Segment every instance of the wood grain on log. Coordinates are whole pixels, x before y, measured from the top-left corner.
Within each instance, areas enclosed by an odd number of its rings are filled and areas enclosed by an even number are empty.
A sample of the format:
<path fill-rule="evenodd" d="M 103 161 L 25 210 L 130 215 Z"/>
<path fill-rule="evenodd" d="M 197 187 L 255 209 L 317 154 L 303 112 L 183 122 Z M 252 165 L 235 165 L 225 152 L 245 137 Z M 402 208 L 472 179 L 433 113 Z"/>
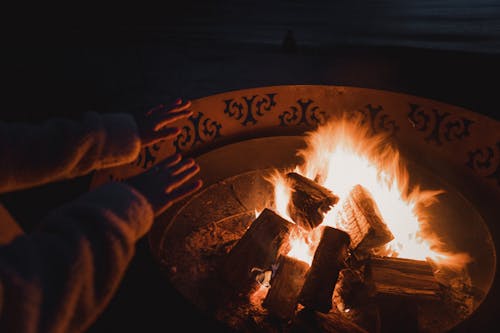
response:
<path fill-rule="evenodd" d="M 299 302 L 305 307 L 326 313 L 332 308 L 332 301 L 333 293 L 338 277 L 340 270 L 345 267 L 345 261 L 350 240 L 349 236 L 346 232 L 327 226 L 323 227 L 322 235 L 314 255 L 313 260 L 305 281 L 303 288 L 299 297 Z"/>
<path fill-rule="evenodd" d="M 339 210 L 337 217 L 342 228 L 348 232 L 351 238 L 351 242 L 350 246 L 353 250 L 366 251 L 383 245 L 395 238 L 383 220 L 376 203 L 369 192 L 362 185 L 355 185 L 348 196 L 342 203 L 342 209 Z"/>
<path fill-rule="evenodd" d="M 296 225 L 291 222 L 286 220 L 271 210 L 266 208 L 259 215 L 252 223 L 248 229 L 229 252 L 222 266 L 222 277 L 237 291 L 242 291 L 252 283 L 252 268 L 268 269 L 274 263 L 284 247 L 288 245 L 288 238 L 291 231 Z"/>
<path fill-rule="evenodd" d="M 372 297 L 391 297 L 410 298 L 418 300 L 439 300 L 441 296 L 440 286 L 435 278 L 429 262 L 409 259 L 382 257 L 372 257 L 367 263 L 367 279 Z"/>
<path fill-rule="evenodd" d="M 304 283 L 309 266 L 307 263 L 291 257 L 282 255 L 278 260 L 277 265 L 277 269 L 270 282 L 271 286 L 262 305 L 268 309 L 269 313 L 285 320 L 291 319 L 295 312 L 298 302 L 298 297 Z"/>
<path fill-rule="evenodd" d="M 325 214 L 338 202 L 339 198 L 329 190 L 310 179 L 294 172 L 287 173 L 287 178 L 291 185 L 292 189 L 291 199 L 288 208 L 290 216 L 296 223 L 307 230 L 313 229 L 322 223 Z"/>

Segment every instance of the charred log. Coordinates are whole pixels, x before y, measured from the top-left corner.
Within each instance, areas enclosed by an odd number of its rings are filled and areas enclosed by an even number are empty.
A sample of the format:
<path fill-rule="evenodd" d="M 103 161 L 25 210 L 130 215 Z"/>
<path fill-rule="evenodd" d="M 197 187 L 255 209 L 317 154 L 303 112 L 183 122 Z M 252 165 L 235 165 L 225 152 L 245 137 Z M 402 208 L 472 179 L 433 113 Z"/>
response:
<path fill-rule="evenodd" d="M 334 301 L 338 309 L 339 310 L 344 312 L 360 306 L 366 302 L 367 296 L 367 289 L 364 281 L 362 272 L 349 268 L 341 270 L 334 291 Z"/>
<path fill-rule="evenodd" d="M 288 237 L 292 228 L 296 226 L 292 223 L 284 219 L 271 210 L 266 208 L 259 215 L 252 223 L 248 229 L 229 252 L 222 266 L 222 278 L 233 288 L 237 291 L 244 291 L 245 288 L 252 284 L 252 268 L 268 269 L 274 263 L 281 252 L 288 242 Z"/>
<path fill-rule="evenodd" d="M 323 227 L 322 235 L 314 255 L 313 260 L 299 298 L 300 303 L 305 307 L 326 313 L 332 308 L 332 301 L 333 293 L 338 277 L 340 270 L 344 268 L 350 239 L 346 232 L 327 226 Z"/>
<path fill-rule="evenodd" d="M 269 313 L 287 321 L 292 318 L 295 312 L 298 302 L 298 297 L 304 283 L 307 272 L 309 268 L 309 264 L 291 257 L 282 255 L 278 260 L 277 265 L 277 269 L 270 282 L 271 286 L 263 303 L 263 306 L 268 309 Z"/>
<path fill-rule="evenodd" d="M 406 298 L 418 300 L 437 300 L 441 299 L 441 289 L 428 262 L 409 259 L 382 257 L 373 257 L 367 263 L 367 282 L 369 286 L 371 296 L 379 298 L 390 297 Z"/>
<path fill-rule="evenodd" d="M 378 208 L 370 193 L 365 188 L 360 185 L 355 185 L 346 199 L 342 204 L 342 208 L 339 212 L 338 216 L 340 224 L 349 234 L 351 238 L 351 242 L 350 247 L 354 250 L 361 252 L 369 250 L 383 245 L 395 238 L 388 228 L 382 218 Z"/>
<path fill-rule="evenodd" d="M 325 214 L 338 202 L 339 198 L 330 191 L 312 180 L 299 174 L 291 171 L 287 176 L 293 190 L 288 208 L 290 216 L 296 223 L 307 230 L 313 229 L 322 223 Z"/>
<path fill-rule="evenodd" d="M 365 329 L 369 332 L 380 332 L 380 322 L 379 307 L 375 300 L 369 298 L 368 291 L 364 277 L 364 266 L 361 270 L 349 268 L 341 270 L 334 292 L 333 300 L 337 308 L 344 316 L 357 325 Z"/>

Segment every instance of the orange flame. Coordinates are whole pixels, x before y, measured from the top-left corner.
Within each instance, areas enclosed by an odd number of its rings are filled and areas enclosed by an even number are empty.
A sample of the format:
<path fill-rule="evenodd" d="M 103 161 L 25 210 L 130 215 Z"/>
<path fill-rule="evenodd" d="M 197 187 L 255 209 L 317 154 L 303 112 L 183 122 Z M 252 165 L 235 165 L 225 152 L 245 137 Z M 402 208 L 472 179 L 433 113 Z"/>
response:
<path fill-rule="evenodd" d="M 288 220 L 293 222 L 293 219 L 289 216 L 288 211 L 288 203 L 290 199 L 292 190 L 286 178 L 280 173 L 277 171 L 268 179 L 274 186 L 274 197 L 275 201 L 274 204 L 276 212 L 284 218 Z"/>
<path fill-rule="evenodd" d="M 417 187 L 410 189 L 408 171 L 401 158 L 399 153 L 390 143 L 387 135 L 371 135 L 370 129 L 362 124 L 359 120 L 342 118 L 319 127 L 316 131 L 307 133 L 306 138 L 307 147 L 297 153 L 305 162 L 296 168 L 296 172 L 317 182 L 340 197 L 340 202 L 326 214 L 322 224 L 344 229 L 336 217 L 344 199 L 355 185 L 360 184 L 371 193 L 385 222 L 395 238 L 383 248 L 383 255 L 421 260 L 431 258 L 435 263 L 462 266 L 471 259 L 465 254 L 448 253 L 440 249 L 442 244 L 438 236 L 422 232 L 422 226 L 429 223 L 425 216 L 424 208 L 436 202 L 441 190 L 423 190 Z M 317 231 L 307 235 L 295 234 L 290 238 L 291 249 L 288 255 L 310 263 L 320 235 Z M 287 209 L 292 191 L 283 176 L 276 174 L 272 180 L 275 187 L 275 200 L 277 212 L 291 221 Z"/>

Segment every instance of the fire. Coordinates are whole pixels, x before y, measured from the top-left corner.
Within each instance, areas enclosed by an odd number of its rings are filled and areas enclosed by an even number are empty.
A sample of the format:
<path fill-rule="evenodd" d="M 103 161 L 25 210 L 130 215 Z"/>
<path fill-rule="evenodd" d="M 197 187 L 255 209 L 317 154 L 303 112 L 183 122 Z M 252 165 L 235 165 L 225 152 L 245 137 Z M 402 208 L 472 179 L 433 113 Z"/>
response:
<path fill-rule="evenodd" d="M 314 180 L 340 197 L 340 202 L 325 215 L 322 224 L 340 229 L 344 229 L 336 217 L 342 205 L 342 201 L 356 184 L 360 184 L 371 193 L 379 209 L 381 215 L 394 237 L 382 250 L 382 255 L 421 260 L 430 259 L 437 263 L 452 265 L 463 265 L 469 258 L 463 254 L 448 253 L 442 249 L 440 238 L 429 233 L 424 234 L 422 227 L 430 223 L 425 215 L 425 207 L 437 202 L 437 197 L 443 190 L 423 190 L 417 187 L 410 188 L 408 171 L 401 158 L 399 153 L 390 143 L 387 135 L 371 135 L 370 129 L 355 120 L 341 119 L 322 126 L 306 135 L 306 148 L 298 152 L 304 163 L 296 167 L 295 172 Z M 310 263 L 321 234 L 314 231 L 306 234 L 293 234 L 290 240 L 291 248 L 288 255 Z M 286 219 L 291 220 L 287 209 L 292 190 L 283 175 L 276 173 L 271 180 L 275 187 L 275 210 Z"/>
<path fill-rule="evenodd" d="M 314 253 L 318 244 L 317 244 L 320 238 L 320 227 L 310 232 L 307 232 L 301 229 L 297 228 L 290 236 L 290 250 L 287 255 L 295 258 L 305 262 L 311 265 Z"/>
<path fill-rule="evenodd" d="M 276 211 L 284 218 L 288 220 L 293 222 L 292 218 L 289 216 L 287 208 L 291 195 L 292 191 L 288 183 L 284 177 L 280 173 L 276 172 L 277 173 L 273 174 L 270 180 L 274 185 L 274 191 L 275 203 Z"/>

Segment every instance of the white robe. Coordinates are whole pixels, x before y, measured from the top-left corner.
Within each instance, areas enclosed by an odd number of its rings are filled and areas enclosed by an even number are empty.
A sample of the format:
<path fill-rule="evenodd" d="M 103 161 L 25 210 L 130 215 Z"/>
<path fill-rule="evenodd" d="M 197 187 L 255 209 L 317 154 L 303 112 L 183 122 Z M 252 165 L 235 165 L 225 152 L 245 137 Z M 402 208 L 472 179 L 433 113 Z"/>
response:
<path fill-rule="evenodd" d="M 5 210 L 0 210 L 0 332 L 81 332 L 87 329 L 108 304 L 118 286 L 135 251 L 135 244 L 150 228 L 154 218 L 151 206 L 142 194 L 124 183 L 110 182 L 91 191 L 42 217 L 38 228 L 26 235 Z M 132 162 L 138 156 L 141 144 L 136 125 L 130 114 L 99 114 L 91 112 L 85 114 L 81 122 L 65 119 L 52 119 L 42 124 L 0 123 L 0 193 L 14 191 L 86 174 L 95 169 L 110 167 Z"/>

